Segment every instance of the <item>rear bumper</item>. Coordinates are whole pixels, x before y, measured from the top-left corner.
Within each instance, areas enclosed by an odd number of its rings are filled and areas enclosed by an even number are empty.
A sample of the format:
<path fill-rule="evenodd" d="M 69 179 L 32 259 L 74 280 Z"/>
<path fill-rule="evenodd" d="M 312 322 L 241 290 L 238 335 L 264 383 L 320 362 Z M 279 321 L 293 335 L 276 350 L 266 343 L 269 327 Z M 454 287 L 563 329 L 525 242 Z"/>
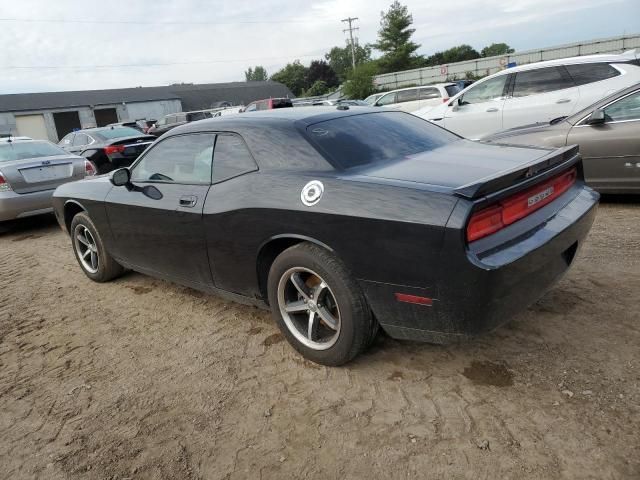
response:
<path fill-rule="evenodd" d="M 481 256 L 470 249 L 463 260 L 451 258 L 443 254 L 442 265 L 438 268 L 439 278 L 433 287 L 417 288 L 364 281 L 362 285 L 373 311 L 384 330 L 392 337 L 442 343 L 468 338 L 496 328 L 536 301 L 568 270 L 591 227 L 595 218 L 599 195 L 591 189 L 583 187 L 561 210 L 529 234 L 503 248 L 485 251 Z M 431 306 L 395 302 L 395 292 L 433 298 Z"/>
<path fill-rule="evenodd" d="M 6 192 L 0 192 L 0 221 L 6 221 L 24 217 L 53 212 L 52 201 L 52 197 L 54 190 L 46 190 L 38 192 L 19 194 L 12 191 Z"/>

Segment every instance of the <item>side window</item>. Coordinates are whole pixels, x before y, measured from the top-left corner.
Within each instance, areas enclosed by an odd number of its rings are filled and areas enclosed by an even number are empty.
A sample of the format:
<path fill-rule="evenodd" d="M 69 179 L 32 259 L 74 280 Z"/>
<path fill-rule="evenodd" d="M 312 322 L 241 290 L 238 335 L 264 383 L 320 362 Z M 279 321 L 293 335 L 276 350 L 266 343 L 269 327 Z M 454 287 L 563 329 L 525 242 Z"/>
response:
<path fill-rule="evenodd" d="M 177 114 L 174 119 L 172 123 L 183 122 L 189 121 L 187 119 L 187 114 Z"/>
<path fill-rule="evenodd" d="M 257 109 L 257 107 L 255 103 L 251 103 L 246 107 L 244 111 L 247 112 L 256 111 Z"/>
<path fill-rule="evenodd" d="M 516 73 L 513 93 L 513 97 L 523 97 L 536 94 L 546 93 L 572 87 L 573 85 L 562 73 L 560 69 L 556 67 L 544 68 Z"/>
<path fill-rule="evenodd" d="M 67 135 L 61 140 L 60 139 L 59 145 L 66 146 L 70 146 L 72 143 L 73 138 L 75 134 L 73 133 L 71 133 Z"/>
<path fill-rule="evenodd" d="M 387 105 L 391 104 L 396 103 L 396 93 L 390 93 L 383 96 L 378 100 L 377 105 Z"/>
<path fill-rule="evenodd" d="M 626 97 L 625 97 L 610 105 L 604 109 L 606 122 L 630 120 L 640 120 L 640 91 L 639 91 Z"/>
<path fill-rule="evenodd" d="M 157 127 L 158 126 L 162 126 L 166 124 L 167 122 L 167 117 L 164 117 L 162 118 L 156 122 Z"/>
<path fill-rule="evenodd" d="M 213 148 L 215 140 L 215 134 L 190 134 L 170 137 L 151 148 L 132 169 L 131 177 L 133 181 L 144 182 L 158 182 L 193 184 L 211 183 L 211 167 Z"/>
<path fill-rule="evenodd" d="M 419 100 L 418 99 L 418 90 L 416 89 L 412 89 L 410 90 L 406 90 L 400 91 L 396 93 L 396 103 L 400 103 Z"/>
<path fill-rule="evenodd" d="M 421 88 L 419 91 L 419 97 L 421 100 L 425 99 L 429 99 L 440 98 L 441 96 L 437 88 Z"/>
<path fill-rule="evenodd" d="M 619 71 L 607 63 L 589 63 L 587 64 L 566 65 L 566 67 L 574 82 L 578 86 L 600 81 L 620 75 Z"/>
<path fill-rule="evenodd" d="M 504 74 L 497 77 L 476 84 L 469 89 L 460 99 L 462 104 L 473 104 L 486 102 L 503 96 L 505 84 L 508 77 L 508 75 Z"/>
<path fill-rule="evenodd" d="M 237 135 L 229 134 L 219 134 L 216 141 L 214 153 L 213 168 L 213 183 L 217 183 L 245 173 L 257 170 L 258 168 L 252 156 L 242 138 Z"/>
<path fill-rule="evenodd" d="M 267 100 L 261 100 L 263 101 L 256 102 L 256 109 L 260 111 L 269 109 L 269 101 Z"/>
<path fill-rule="evenodd" d="M 90 142 L 88 136 L 85 134 L 78 133 L 73 140 L 73 146 L 82 146 L 86 145 Z"/>

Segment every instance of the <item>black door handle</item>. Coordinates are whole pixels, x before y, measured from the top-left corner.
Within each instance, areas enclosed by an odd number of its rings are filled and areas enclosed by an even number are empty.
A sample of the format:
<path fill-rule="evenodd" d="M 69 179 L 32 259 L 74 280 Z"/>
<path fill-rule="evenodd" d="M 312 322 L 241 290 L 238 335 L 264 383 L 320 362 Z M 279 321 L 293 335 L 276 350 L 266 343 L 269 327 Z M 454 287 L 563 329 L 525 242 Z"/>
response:
<path fill-rule="evenodd" d="M 179 200 L 179 205 L 183 207 L 193 207 L 196 205 L 197 201 L 197 197 L 192 195 L 188 195 L 190 196 L 182 196 Z"/>

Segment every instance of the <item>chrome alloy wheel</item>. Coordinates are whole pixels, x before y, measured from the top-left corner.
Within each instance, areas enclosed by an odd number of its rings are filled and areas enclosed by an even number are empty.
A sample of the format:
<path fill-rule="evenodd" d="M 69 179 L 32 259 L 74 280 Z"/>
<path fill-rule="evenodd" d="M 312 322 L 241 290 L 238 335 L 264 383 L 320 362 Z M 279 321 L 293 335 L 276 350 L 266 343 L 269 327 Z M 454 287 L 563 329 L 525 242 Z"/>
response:
<path fill-rule="evenodd" d="M 83 267 L 86 271 L 93 274 L 97 273 L 99 260 L 97 246 L 95 239 L 87 227 L 81 224 L 76 226 L 74 233 L 75 250 L 79 260 Z"/>
<path fill-rule="evenodd" d="M 325 350 L 333 346 L 339 338 L 341 323 L 340 311 L 336 299 L 327 283 L 314 271 L 301 267 L 295 267 L 286 271 L 279 280 L 277 295 L 279 308 L 283 319 L 290 332 L 304 345 L 315 350 Z"/>

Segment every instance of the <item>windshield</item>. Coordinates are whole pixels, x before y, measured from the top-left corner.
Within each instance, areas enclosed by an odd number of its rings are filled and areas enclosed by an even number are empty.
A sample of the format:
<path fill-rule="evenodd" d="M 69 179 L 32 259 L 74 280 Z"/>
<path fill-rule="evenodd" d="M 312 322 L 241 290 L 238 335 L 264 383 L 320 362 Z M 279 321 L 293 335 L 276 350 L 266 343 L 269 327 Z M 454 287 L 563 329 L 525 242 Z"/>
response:
<path fill-rule="evenodd" d="M 447 85 L 449 86 L 445 86 L 445 90 L 446 90 L 449 97 L 452 97 L 461 91 L 461 89 L 456 85 Z"/>
<path fill-rule="evenodd" d="M 27 142 L 17 141 L 0 144 L 0 162 L 4 162 L 17 160 L 53 156 L 65 155 L 69 154 L 66 151 L 46 141 L 29 141 Z"/>
<path fill-rule="evenodd" d="M 140 136 L 140 131 L 133 128 L 127 127 L 121 126 L 123 127 L 117 127 L 101 129 L 94 132 L 96 134 L 101 137 L 105 139 L 114 139 L 124 137 Z"/>
<path fill-rule="evenodd" d="M 335 167 L 346 169 L 366 165 L 389 162 L 434 149 L 460 138 L 451 133 L 413 115 L 402 112 L 378 112 L 365 114 L 347 116 L 313 124 L 307 127 L 307 134 L 312 142 Z"/>
<path fill-rule="evenodd" d="M 364 102 L 365 102 L 370 105 L 373 105 L 377 99 L 382 95 L 380 94 L 373 94 L 366 98 L 365 98 Z"/>

